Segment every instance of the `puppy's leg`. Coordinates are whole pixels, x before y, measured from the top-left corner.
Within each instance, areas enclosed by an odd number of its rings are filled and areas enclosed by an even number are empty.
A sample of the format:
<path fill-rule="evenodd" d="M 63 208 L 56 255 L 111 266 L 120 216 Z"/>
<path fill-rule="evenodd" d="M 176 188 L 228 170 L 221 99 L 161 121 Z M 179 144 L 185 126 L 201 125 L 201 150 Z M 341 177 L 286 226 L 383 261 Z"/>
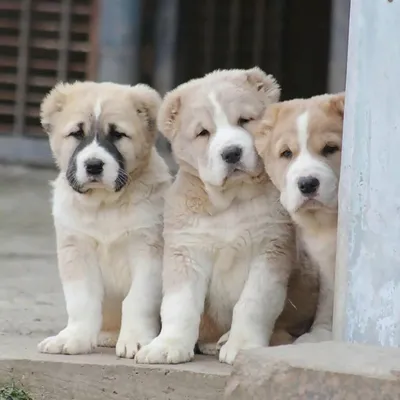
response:
<path fill-rule="evenodd" d="M 221 362 L 232 364 L 238 352 L 241 350 L 259 347 L 268 346 L 269 342 L 276 320 L 282 311 L 284 306 L 286 295 L 290 264 L 285 255 L 281 256 L 277 255 L 272 257 L 265 254 L 254 259 L 250 267 L 249 275 L 239 299 L 234 308 L 231 330 L 225 335 L 228 336 L 226 343 L 220 348 L 219 358 Z M 219 340 L 222 342 L 223 338 Z"/>
<path fill-rule="evenodd" d="M 142 241 L 141 246 L 135 246 L 131 253 L 131 259 L 132 281 L 129 293 L 124 300 L 122 306 L 122 321 L 120 334 L 116 347 L 116 352 L 117 356 L 127 358 L 133 358 L 141 347 L 150 343 L 158 334 L 160 330 L 160 309 L 162 293 L 162 248 L 158 245 L 152 245 Z"/>
<path fill-rule="evenodd" d="M 335 266 L 333 262 L 331 265 L 323 265 L 320 269 L 320 285 L 319 300 L 315 319 L 312 327 L 309 333 L 307 333 L 299 337 L 295 342 L 295 344 L 308 343 L 313 343 L 332 340 L 332 326 L 333 314 L 334 292 L 334 270 Z"/>
<path fill-rule="evenodd" d="M 136 355 L 136 362 L 141 363 L 177 363 L 188 362 L 193 358 L 195 345 L 198 338 L 200 319 L 204 307 L 204 303 L 211 271 L 211 260 L 203 254 L 199 257 L 186 249 L 180 249 L 166 248 L 164 258 L 163 287 L 164 295 L 161 309 L 162 329 L 160 335 L 148 345 L 142 348 Z"/>
<path fill-rule="evenodd" d="M 95 245 L 90 238 L 78 236 L 74 233 L 68 233 L 56 227 L 57 233 L 58 263 L 66 304 L 68 316 L 68 326 L 57 335 L 46 339 L 38 345 L 39 351 L 45 353 L 53 353 L 74 354 L 89 353 L 96 347 L 102 321 L 101 306 L 103 294 L 103 287 L 100 272 L 96 262 Z"/>

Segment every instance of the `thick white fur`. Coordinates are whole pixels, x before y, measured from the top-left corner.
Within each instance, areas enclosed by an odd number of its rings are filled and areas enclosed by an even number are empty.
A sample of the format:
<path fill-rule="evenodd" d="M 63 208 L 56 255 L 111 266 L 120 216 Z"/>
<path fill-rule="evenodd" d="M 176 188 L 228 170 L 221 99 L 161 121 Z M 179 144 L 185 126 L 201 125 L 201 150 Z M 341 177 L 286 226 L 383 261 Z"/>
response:
<path fill-rule="evenodd" d="M 247 173 L 257 175 L 256 169 L 260 168 L 251 135 L 244 129 L 230 124 L 215 96 L 211 94 L 210 99 L 213 106 L 213 119 L 215 126 L 215 134 L 207 146 L 207 165 L 197 166 L 201 180 L 181 169 L 172 188 L 166 198 L 165 225 L 164 232 L 165 243 L 164 266 L 164 294 L 161 311 L 162 331 L 156 339 L 137 353 L 136 361 L 140 363 L 177 363 L 190 361 L 193 357 L 193 350 L 199 335 L 199 326 L 202 313 L 206 312 L 224 332 L 231 331 L 220 351 L 219 358 L 221 362 L 232 363 L 240 350 L 258 347 L 267 346 L 276 321 L 284 306 L 287 282 L 291 265 L 290 250 L 291 232 L 286 214 L 279 203 L 279 193 L 265 175 L 258 181 L 244 174 L 232 177 L 228 187 L 221 188 L 222 181 L 227 177 L 227 166 L 222 164 L 221 153 L 229 145 L 239 145 L 243 147 L 242 169 Z"/>
<path fill-rule="evenodd" d="M 45 339 L 39 346 L 40 351 L 50 353 L 78 354 L 92 351 L 97 345 L 102 323 L 102 308 L 107 309 L 107 318 L 118 317 L 122 311 L 122 324 L 116 348 L 117 356 L 133 358 L 139 347 L 150 342 L 159 332 L 159 309 L 161 301 L 162 242 L 161 234 L 162 226 L 163 190 L 151 190 L 152 185 L 169 179 L 167 168 L 159 155 L 153 150 L 148 170 L 143 173 L 140 181 L 134 182 L 127 188 L 119 193 L 100 191 L 89 196 L 78 194 L 71 189 L 63 174 L 58 177 L 54 183 L 53 210 L 57 239 L 58 260 L 68 314 L 68 326 L 56 336 Z M 115 336 L 116 332 L 101 333 L 102 344 L 110 339 L 109 335 Z"/>

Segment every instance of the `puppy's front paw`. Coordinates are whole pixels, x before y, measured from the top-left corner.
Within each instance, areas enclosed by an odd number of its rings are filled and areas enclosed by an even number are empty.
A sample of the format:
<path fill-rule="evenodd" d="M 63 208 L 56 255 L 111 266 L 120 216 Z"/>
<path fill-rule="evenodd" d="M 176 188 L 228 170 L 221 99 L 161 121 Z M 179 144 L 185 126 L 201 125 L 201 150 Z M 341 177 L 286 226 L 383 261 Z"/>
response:
<path fill-rule="evenodd" d="M 55 336 L 49 337 L 38 344 L 38 350 L 43 353 L 58 354 L 66 354 L 71 355 L 91 353 L 95 349 L 97 344 L 96 335 L 91 335 L 83 332 L 66 329 Z"/>
<path fill-rule="evenodd" d="M 236 339 L 228 334 L 228 338 L 225 344 L 221 348 L 219 354 L 219 361 L 225 363 L 229 364 L 233 364 L 234 361 L 239 351 L 244 350 L 261 347 L 264 345 L 255 343 L 240 338 Z M 223 337 L 219 340 L 221 341 Z"/>
<path fill-rule="evenodd" d="M 316 327 L 316 328 L 311 330 L 310 332 L 305 334 L 301 336 L 297 339 L 295 340 L 294 344 L 313 343 L 317 343 L 327 341 L 331 341 L 332 339 L 332 331 L 326 328 L 320 328 Z"/>
<path fill-rule="evenodd" d="M 191 361 L 194 356 L 194 346 L 188 346 L 180 339 L 171 339 L 159 337 L 155 339 L 148 345 L 139 350 L 136 356 L 136 363 L 155 364 L 177 364 Z"/>
<path fill-rule="evenodd" d="M 116 345 L 116 354 L 118 357 L 125 358 L 133 359 L 141 347 L 148 345 L 154 338 L 154 336 L 143 336 L 139 335 L 134 332 L 121 332 L 118 341 Z"/>

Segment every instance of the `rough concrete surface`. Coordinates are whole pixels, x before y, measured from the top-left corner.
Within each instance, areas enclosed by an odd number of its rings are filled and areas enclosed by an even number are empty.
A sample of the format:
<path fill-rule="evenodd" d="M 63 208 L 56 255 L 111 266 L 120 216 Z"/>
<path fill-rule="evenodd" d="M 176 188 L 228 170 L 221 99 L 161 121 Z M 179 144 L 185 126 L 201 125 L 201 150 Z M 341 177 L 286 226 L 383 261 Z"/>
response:
<path fill-rule="evenodd" d="M 326 342 L 317 344 L 305 344 L 293 346 L 285 346 L 247 351 L 239 354 L 234 366 L 232 374 L 228 381 L 225 395 L 226 399 L 239 400 L 265 400 L 304 400 L 308 399 L 319 400 L 400 400 L 400 349 L 376 347 L 335 342 Z"/>

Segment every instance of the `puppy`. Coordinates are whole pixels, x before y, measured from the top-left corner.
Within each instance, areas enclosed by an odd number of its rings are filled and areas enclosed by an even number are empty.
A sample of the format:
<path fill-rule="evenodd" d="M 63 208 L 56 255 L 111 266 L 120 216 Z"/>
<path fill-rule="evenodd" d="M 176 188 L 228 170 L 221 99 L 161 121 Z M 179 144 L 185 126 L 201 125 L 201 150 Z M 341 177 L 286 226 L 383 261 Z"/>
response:
<path fill-rule="evenodd" d="M 264 162 L 266 170 L 281 193 L 280 200 L 298 226 L 302 244 L 310 256 L 319 265 L 320 275 L 320 293 L 317 314 L 311 332 L 299 338 L 297 343 L 330 340 L 332 335 L 333 297 L 336 249 L 338 196 L 344 109 L 344 93 L 332 95 L 322 95 L 307 99 L 298 99 L 275 104 L 267 110 L 256 134 L 256 147 Z"/>
<path fill-rule="evenodd" d="M 170 183 L 169 169 L 155 150 L 156 118 L 161 101 L 157 92 L 146 85 L 127 86 L 110 83 L 78 82 L 72 84 L 58 84 L 44 99 L 41 106 L 41 122 L 49 136 L 51 148 L 60 172 L 54 183 L 53 212 L 57 243 L 58 263 L 68 314 L 68 325 L 57 335 L 46 339 L 38 345 L 40 352 L 74 354 L 91 352 L 97 345 L 116 346 L 117 356 L 132 358 L 140 346 L 147 344 L 159 333 L 159 312 L 162 290 L 162 257 L 163 249 L 162 228 L 163 196 Z"/>
<path fill-rule="evenodd" d="M 232 363 L 239 350 L 268 345 L 275 323 L 285 304 L 287 284 L 293 262 L 294 241 L 290 218 L 279 202 L 279 193 L 267 176 L 261 160 L 256 152 L 252 136 L 249 131 L 270 104 L 278 101 L 280 90 L 274 78 L 257 68 L 247 70 L 221 70 L 183 84 L 165 96 L 158 118 L 159 128 L 171 142 L 174 155 L 180 168 L 175 181 L 166 196 L 164 219 L 164 236 L 165 244 L 163 274 L 162 331 L 150 345 L 144 347 L 137 353 L 136 361 L 140 363 L 178 363 L 190 361 L 193 357 L 195 344 L 199 339 L 200 351 L 208 354 L 216 352 L 216 343 L 221 336 L 222 347 L 218 356 L 221 362 Z"/>

